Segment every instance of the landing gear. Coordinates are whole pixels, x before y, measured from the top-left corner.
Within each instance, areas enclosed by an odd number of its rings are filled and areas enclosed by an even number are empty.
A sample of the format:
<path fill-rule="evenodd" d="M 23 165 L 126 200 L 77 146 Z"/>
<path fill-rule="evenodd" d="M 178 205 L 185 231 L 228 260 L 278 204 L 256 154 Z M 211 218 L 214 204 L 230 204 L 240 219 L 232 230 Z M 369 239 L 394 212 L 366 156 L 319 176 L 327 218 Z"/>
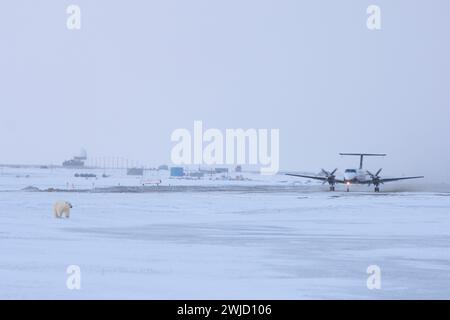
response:
<path fill-rule="evenodd" d="M 330 191 L 335 191 L 335 186 L 333 185 L 330 186 Z"/>
<path fill-rule="evenodd" d="M 374 189 L 375 192 L 380 192 L 380 189 L 377 185 Z"/>
<path fill-rule="evenodd" d="M 347 192 L 351 191 L 350 190 L 350 185 L 347 184 L 346 191 Z"/>

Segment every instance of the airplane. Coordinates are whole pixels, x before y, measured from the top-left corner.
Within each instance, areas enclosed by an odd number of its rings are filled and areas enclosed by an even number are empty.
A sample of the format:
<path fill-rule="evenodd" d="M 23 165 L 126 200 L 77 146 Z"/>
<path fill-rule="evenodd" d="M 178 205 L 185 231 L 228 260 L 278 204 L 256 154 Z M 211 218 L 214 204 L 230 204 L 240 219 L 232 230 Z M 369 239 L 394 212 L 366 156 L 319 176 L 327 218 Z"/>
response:
<path fill-rule="evenodd" d="M 360 184 L 369 186 L 374 185 L 374 192 L 380 192 L 380 185 L 389 182 L 403 180 L 424 178 L 424 176 L 417 176 L 393 178 L 381 178 L 380 175 L 382 168 L 380 168 L 374 175 L 372 172 L 363 169 L 363 160 L 365 156 L 386 156 L 386 154 L 362 153 L 340 153 L 341 156 L 359 156 L 360 160 L 359 169 L 346 169 L 344 173 L 343 179 L 337 179 L 335 173 L 337 172 L 337 168 L 330 172 L 321 168 L 321 174 L 315 176 L 298 174 L 287 173 L 286 175 L 312 179 L 323 181 L 323 184 L 328 183 L 330 187 L 330 191 L 335 191 L 335 184 L 346 184 L 346 191 L 349 192 L 351 184 Z"/>

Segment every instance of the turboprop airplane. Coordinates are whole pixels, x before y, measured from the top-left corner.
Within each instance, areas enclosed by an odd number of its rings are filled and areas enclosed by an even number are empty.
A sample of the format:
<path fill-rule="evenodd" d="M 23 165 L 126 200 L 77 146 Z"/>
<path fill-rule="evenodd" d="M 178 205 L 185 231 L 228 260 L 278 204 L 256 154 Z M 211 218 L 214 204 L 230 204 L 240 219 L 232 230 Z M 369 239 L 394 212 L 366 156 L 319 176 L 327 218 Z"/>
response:
<path fill-rule="evenodd" d="M 367 170 L 363 170 L 363 160 L 365 156 L 386 156 L 386 154 L 353 153 L 340 153 L 340 155 L 347 156 L 359 156 L 360 160 L 359 169 L 346 169 L 341 180 L 334 175 L 338 170 L 337 168 L 330 172 L 321 168 L 321 174 L 315 176 L 289 173 L 287 175 L 318 180 L 323 181 L 323 184 L 328 183 L 330 187 L 330 191 L 335 191 L 335 184 L 345 184 L 348 193 L 352 184 L 373 185 L 375 193 L 380 191 L 380 185 L 389 182 L 403 180 L 424 178 L 424 176 L 398 177 L 399 178 L 383 178 L 379 176 L 383 168 L 381 168 L 374 174 Z"/>

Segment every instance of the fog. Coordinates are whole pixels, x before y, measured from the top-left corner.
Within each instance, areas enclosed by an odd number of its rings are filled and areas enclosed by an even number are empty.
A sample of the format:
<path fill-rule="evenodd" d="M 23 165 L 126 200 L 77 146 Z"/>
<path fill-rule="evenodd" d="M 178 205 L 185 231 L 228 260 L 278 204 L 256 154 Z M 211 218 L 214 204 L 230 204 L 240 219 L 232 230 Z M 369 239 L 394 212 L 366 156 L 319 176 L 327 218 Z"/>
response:
<path fill-rule="evenodd" d="M 154 165 L 170 162 L 171 134 L 177 128 L 193 129 L 194 120 L 201 120 L 206 128 L 275 128 L 280 130 L 280 169 L 318 172 L 321 167 L 332 169 L 358 166 L 358 158 L 339 157 L 338 152 L 386 152 L 389 157 L 365 159 L 366 168 L 374 170 L 383 167 L 387 175 L 426 175 L 430 181 L 440 182 L 450 178 L 450 150 L 448 140 L 450 136 L 450 2 L 446 0 L 421 1 L 353 0 L 340 1 L 258 0 L 141 0 L 2 1 L 0 8 L 0 37 L 2 41 L 0 53 L 0 163 L 60 163 L 85 147 L 90 157 L 119 156 Z M 370 31 L 366 26 L 367 8 L 372 3 L 381 7 L 382 30 Z M 81 30 L 68 30 L 66 8 L 71 3 L 81 7 Z"/>

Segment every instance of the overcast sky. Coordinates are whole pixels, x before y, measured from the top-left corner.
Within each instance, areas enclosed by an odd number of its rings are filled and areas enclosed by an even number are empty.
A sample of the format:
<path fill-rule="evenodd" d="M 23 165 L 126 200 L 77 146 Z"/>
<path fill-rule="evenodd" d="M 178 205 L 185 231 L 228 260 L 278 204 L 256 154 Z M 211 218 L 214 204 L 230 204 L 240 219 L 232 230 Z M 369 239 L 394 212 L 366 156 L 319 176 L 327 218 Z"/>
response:
<path fill-rule="evenodd" d="M 337 152 L 387 152 L 389 158 L 368 160 L 367 168 L 382 166 L 393 174 L 425 174 L 432 177 L 440 175 L 450 178 L 450 2 L 446 0 L 301 1 L 297 0 L 102 0 L 92 1 L 8 0 L 0 3 L 0 163 L 61 163 L 84 147 L 90 156 L 120 156 L 154 165 L 170 162 L 171 132 L 178 128 L 192 129 L 194 120 L 202 120 L 205 128 L 280 128 L 280 160 L 282 169 L 318 171 L 321 166 L 327 168 L 357 166 L 357 159 L 342 159 Z M 381 6 L 382 30 L 372 32 L 366 28 L 366 9 L 371 3 Z M 68 4 L 79 4 L 82 14 L 81 31 L 69 31 L 66 26 Z"/>

